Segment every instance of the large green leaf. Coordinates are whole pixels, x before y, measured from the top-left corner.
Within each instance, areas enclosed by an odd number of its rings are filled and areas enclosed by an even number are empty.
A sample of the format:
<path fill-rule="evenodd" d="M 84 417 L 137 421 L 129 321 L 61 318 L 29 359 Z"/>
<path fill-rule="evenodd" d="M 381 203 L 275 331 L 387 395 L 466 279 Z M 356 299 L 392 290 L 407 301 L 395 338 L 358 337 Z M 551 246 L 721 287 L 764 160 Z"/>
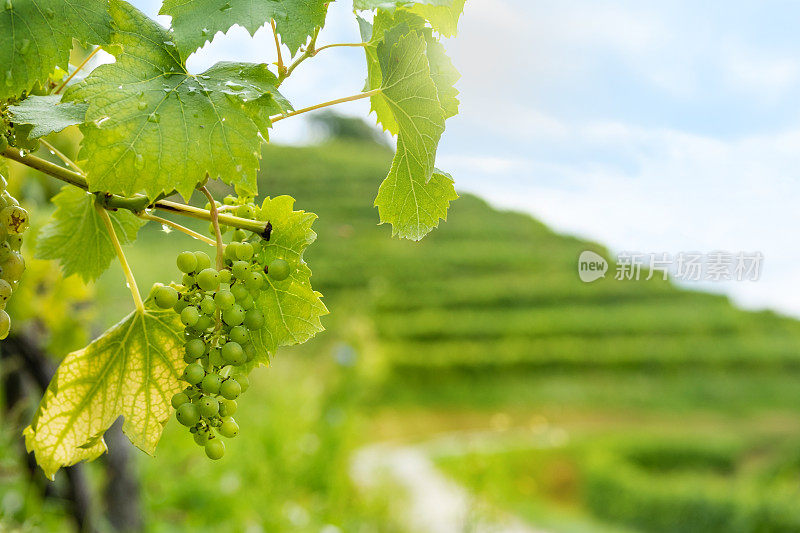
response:
<path fill-rule="evenodd" d="M 391 10 L 399 8 L 418 15 L 430 22 L 432 28 L 444 36 L 449 37 L 454 36 L 457 32 L 457 25 L 464 8 L 466 0 L 354 0 L 354 10 L 369 10 L 374 9 Z"/>
<path fill-rule="evenodd" d="M 77 274 L 85 281 L 92 281 L 98 278 L 108 267 L 115 255 L 114 248 L 102 219 L 95 206 L 95 196 L 70 185 L 66 185 L 52 200 L 56 207 L 52 220 L 42 228 L 37 241 L 36 258 L 59 261 L 65 276 Z M 145 221 L 124 210 L 108 212 L 115 232 L 122 243 L 129 243 L 135 241 L 138 231 Z"/>
<path fill-rule="evenodd" d="M 112 42 L 123 48 L 115 63 L 98 67 L 85 80 L 68 91 L 64 100 L 88 101 L 87 123 L 82 126 L 84 137 L 81 157 L 88 160 L 85 167 L 91 191 L 103 191 L 127 196 L 144 191 L 151 198 L 174 189 L 187 199 L 207 174 L 252 193 L 256 193 L 256 175 L 262 139 L 266 137 L 270 115 L 290 109 L 289 103 L 275 90 L 276 78 L 264 64 L 219 63 L 199 76 L 188 74 L 167 31 L 128 4 L 117 0 L 111 0 L 110 10 L 116 23 Z"/>
<path fill-rule="evenodd" d="M 165 0 L 160 13 L 171 16 L 175 39 L 182 57 L 186 57 L 212 39 L 217 32 L 227 32 L 233 25 L 237 24 L 247 29 L 251 35 L 271 20 L 275 20 L 277 32 L 293 54 L 313 35 L 315 29 L 324 25 L 328 0 Z"/>
<path fill-rule="evenodd" d="M 19 104 L 8 108 L 9 114 L 13 122 L 34 125 L 28 137 L 33 138 L 42 137 L 60 131 L 69 126 L 80 124 L 84 122 L 88 104 L 80 103 L 61 103 L 61 95 L 48 95 L 44 96 L 29 96 Z"/>
<path fill-rule="evenodd" d="M 383 81 L 379 96 L 384 99 L 398 126 L 397 150 L 389 174 L 381 185 L 375 202 L 382 223 L 391 223 L 394 235 L 418 241 L 438 224 L 440 219 L 445 219 L 449 203 L 457 197 L 452 181 L 447 175 L 438 171 L 434 176 L 436 151 L 440 137 L 444 130 L 445 114 L 438 99 L 436 86 L 432 78 L 426 54 L 425 37 L 413 31 L 400 37 L 395 44 L 380 43 L 376 49 L 383 74 Z"/>
<path fill-rule="evenodd" d="M 152 455 L 164 427 L 172 411 L 171 396 L 183 389 L 179 377 L 185 364 L 182 359 L 183 329 L 177 314 L 170 310 L 159 310 L 148 300 L 145 312 L 134 312 L 83 349 L 67 355 L 60 365 L 43 398 L 30 426 L 24 430 L 27 449 L 33 453 L 47 476 L 52 479 L 58 469 L 85 460 L 93 460 L 107 450 L 102 435 L 118 417 L 124 416 L 123 430 L 133 444 Z"/>
<path fill-rule="evenodd" d="M 265 199 L 259 211 L 258 219 L 271 222 L 272 228 L 270 239 L 259 256 L 259 261 L 268 265 L 273 259 L 283 258 L 292 266 L 292 273 L 288 279 L 280 282 L 269 281 L 267 289 L 262 292 L 256 303 L 266 318 L 265 327 L 251 335 L 259 353 L 256 364 L 267 364 L 270 356 L 280 346 L 301 344 L 324 329 L 319 318 L 328 312 L 321 299 L 322 295 L 311 287 L 311 271 L 303 258 L 304 251 L 317 237 L 311 226 L 317 218 L 316 214 L 293 210 L 294 199 L 288 195 Z"/>
<path fill-rule="evenodd" d="M 359 17 L 359 23 L 363 40 L 369 44 L 365 49 L 368 72 L 366 89 L 373 89 L 381 87 L 383 76 L 377 50 L 378 45 L 383 43 L 390 46 L 396 43 L 401 36 L 413 32 L 424 35 L 426 42 L 426 53 L 433 82 L 436 86 L 438 98 L 447 118 L 458 113 L 459 102 L 457 98 L 458 92 L 454 86 L 460 75 L 445 52 L 444 48 L 433 35 L 431 29 L 425 26 L 425 20 L 421 17 L 404 10 L 379 10 L 374 19 L 374 27 Z M 371 97 L 371 110 L 376 113 L 377 120 L 385 129 L 395 135 L 398 135 L 399 128 L 392 111 L 384 99 L 379 95 Z"/>
<path fill-rule="evenodd" d="M 30 91 L 37 82 L 44 83 L 56 65 L 67 70 L 73 37 L 83 44 L 108 44 L 111 28 L 111 19 L 107 12 L 108 0 L 7 0 L 0 7 L 0 101 L 18 96 L 24 91 Z"/>

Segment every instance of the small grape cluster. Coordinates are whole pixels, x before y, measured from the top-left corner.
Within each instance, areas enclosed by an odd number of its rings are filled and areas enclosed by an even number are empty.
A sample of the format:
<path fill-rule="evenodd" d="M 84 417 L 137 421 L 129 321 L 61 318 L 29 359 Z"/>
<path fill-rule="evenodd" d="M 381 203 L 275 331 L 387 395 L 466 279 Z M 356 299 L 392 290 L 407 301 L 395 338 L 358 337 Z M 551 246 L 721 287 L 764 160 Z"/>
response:
<path fill-rule="evenodd" d="M 5 308 L 25 269 L 25 262 L 20 252 L 22 244 L 22 235 L 27 229 L 29 225 L 29 219 L 28 212 L 20 206 L 18 201 L 8 193 L 6 180 L 0 175 L 0 332 L 0 339 L 4 339 L 8 336 L 10 329 L 10 318 Z"/>
<path fill-rule="evenodd" d="M 290 269 L 286 260 L 276 259 L 266 269 L 256 260 L 261 248 L 261 242 L 234 242 L 225 247 L 223 269 L 212 268 L 210 258 L 203 252 L 181 252 L 177 258 L 177 266 L 183 274 L 182 284 L 174 287 L 160 286 L 154 291 L 154 302 L 163 309 L 172 308 L 178 313 L 185 328 L 185 368 L 182 379 L 189 384 L 183 391 L 174 395 L 171 402 L 176 411 L 176 418 L 183 425 L 189 427 L 196 443 L 203 446 L 208 457 L 216 460 L 224 456 L 225 446 L 217 434 L 229 438 L 235 437 L 240 429 L 233 416 L 237 408 L 236 398 L 248 388 L 247 365 L 256 357 L 256 349 L 250 339 L 250 333 L 262 328 L 265 323 L 265 316 L 255 305 L 258 295 L 267 285 L 266 275 L 274 281 L 282 281 L 290 275 Z"/>

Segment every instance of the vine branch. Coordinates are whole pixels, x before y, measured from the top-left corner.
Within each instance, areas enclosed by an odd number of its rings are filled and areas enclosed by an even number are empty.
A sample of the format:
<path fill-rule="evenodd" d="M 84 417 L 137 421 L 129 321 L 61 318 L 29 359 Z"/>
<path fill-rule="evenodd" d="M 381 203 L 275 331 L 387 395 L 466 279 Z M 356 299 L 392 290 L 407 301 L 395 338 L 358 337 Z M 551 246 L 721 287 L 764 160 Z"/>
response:
<path fill-rule="evenodd" d="M 170 220 L 143 211 L 143 212 L 135 214 L 140 218 L 162 224 L 173 228 L 193 238 L 213 246 L 217 245 L 215 241 L 207 237 L 188 228 Z"/>
<path fill-rule="evenodd" d="M 271 19 L 270 21 L 275 43 L 276 48 L 277 52 L 277 64 L 279 76 L 286 72 L 286 68 L 284 65 L 282 57 L 281 47 L 277 31 L 275 20 Z"/>
<path fill-rule="evenodd" d="M 353 101 L 373 96 L 380 93 L 382 89 L 378 88 L 359 94 L 341 98 L 318 104 L 281 115 L 270 117 L 271 122 L 276 122 L 283 119 L 315 110 L 346 102 Z"/>
<path fill-rule="evenodd" d="M 217 210 L 216 203 L 214 198 L 205 186 L 202 186 L 198 189 L 206 196 L 210 203 L 211 222 L 215 232 L 216 243 L 216 269 L 220 272 L 224 266 L 224 246 L 219 225 L 219 214 Z"/>
<path fill-rule="evenodd" d="M 101 202 L 101 206 L 107 209 L 127 209 L 135 214 L 143 212 L 147 208 L 153 208 L 211 222 L 211 215 L 210 211 L 189 205 L 163 200 L 153 202 L 143 195 L 136 195 L 129 197 L 108 194 L 98 193 Z M 80 173 L 76 172 L 29 154 L 23 155 L 17 150 L 7 147 L 0 155 L 82 189 L 88 191 L 89 187 L 85 177 Z M 268 240 L 271 228 L 268 222 L 262 222 L 229 215 L 218 214 L 218 220 L 223 224 L 255 233 Z"/>
<path fill-rule="evenodd" d="M 137 311 L 144 314 L 144 305 L 134 276 L 131 270 L 114 229 L 111 219 L 106 209 L 98 205 L 96 208 L 108 232 L 126 278 L 128 286 L 132 295 Z"/>

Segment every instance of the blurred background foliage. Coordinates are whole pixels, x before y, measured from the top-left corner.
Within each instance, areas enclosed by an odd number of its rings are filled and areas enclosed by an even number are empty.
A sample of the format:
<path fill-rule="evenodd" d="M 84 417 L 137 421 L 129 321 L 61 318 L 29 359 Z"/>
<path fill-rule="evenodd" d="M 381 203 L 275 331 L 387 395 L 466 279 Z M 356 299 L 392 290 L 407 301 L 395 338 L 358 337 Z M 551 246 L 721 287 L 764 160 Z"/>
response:
<path fill-rule="evenodd" d="M 365 532 L 408 531 L 408 495 L 387 477 L 364 491 L 350 476 L 355 451 L 375 441 L 423 447 L 441 471 L 500 514 L 511 513 L 549 532 L 800 531 L 800 350 L 800 322 L 773 313 L 740 311 L 722 296 L 690 291 L 661 280 L 622 282 L 608 278 L 588 285 L 577 280 L 576 260 L 586 248 L 608 256 L 602 245 L 555 233 L 528 215 L 497 210 L 468 193 L 454 203 L 448 221 L 419 244 L 390 238 L 389 227 L 379 226 L 372 202 L 392 155 L 381 136 L 361 121 L 325 113 L 318 118 L 319 144 L 302 147 L 267 146 L 259 182 L 262 195 L 292 194 L 298 208 L 318 213 L 318 241 L 306 252 L 315 284 L 333 313 L 324 321 L 328 330 L 304 346 L 280 350 L 270 368 L 257 370 L 237 416 L 243 429 L 222 461 L 209 462 L 171 420 L 154 459 L 132 450 L 129 456 L 141 501 L 130 500 L 140 519 L 116 524 L 107 486 L 116 482 L 105 460 L 85 467 L 91 501 L 85 525 L 92 530 Z M 121 271 L 116 264 L 91 288 L 74 277 L 63 280 L 53 264 L 32 260 L 33 230 L 25 243 L 29 268 L 11 306 L 15 334 L 33 338 L 55 361 L 132 310 Z M 20 450 L 19 434 L 39 398 L 33 385 L 24 400 L 10 405 L 7 389 L 0 435 L 0 530 L 74 531 L 72 504 L 59 488 L 73 483 L 63 471 L 50 486 Z M 126 251 L 142 290 L 179 275 L 173 264 L 177 251 L 205 246 L 149 223 Z M 55 182 L 13 167 L 12 183 L 41 226 L 50 212 L 46 200 L 58 190 Z M 68 130 L 53 141 L 61 151 L 76 155 L 78 132 Z M 2 375 L 14 373 L 14 359 L 4 358 Z M 206 232 L 206 224 L 186 224 Z"/>

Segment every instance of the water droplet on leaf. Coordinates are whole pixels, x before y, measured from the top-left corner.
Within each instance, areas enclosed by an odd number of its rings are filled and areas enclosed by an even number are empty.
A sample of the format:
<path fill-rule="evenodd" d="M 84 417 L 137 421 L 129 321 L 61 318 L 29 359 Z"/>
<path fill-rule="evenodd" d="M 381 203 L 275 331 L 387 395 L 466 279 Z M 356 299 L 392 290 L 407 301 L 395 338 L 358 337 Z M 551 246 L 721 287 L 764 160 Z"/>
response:
<path fill-rule="evenodd" d="M 55 12 L 54 10 L 50 8 L 46 8 L 45 11 L 45 13 L 46 17 L 51 19 L 55 17 Z"/>
<path fill-rule="evenodd" d="M 240 91 L 245 88 L 240 84 L 233 81 L 226 81 L 225 86 L 234 91 Z"/>
<path fill-rule="evenodd" d="M 154 112 L 149 115 L 147 120 L 150 122 L 155 123 L 159 123 L 160 119 L 160 118 L 159 114 Z"/>
<path fill-rule="evenodd" d="M 219 9 L 222 13 L 231 9 L 231 4 L 228 2 L 227 2 Z"/>
<path fill-rule="evenodd" d="M 147 107 L 147 103 L 144 101 L 139 101 L 137 106 L 139 110 L 143 110 Z"/>
<path fill-rule="evenodd" d="M 210 33 L 209 32 L 208 28 L 203 28 L 201 31 L 201 35 L 205 37 L 206 36 Z"/>

